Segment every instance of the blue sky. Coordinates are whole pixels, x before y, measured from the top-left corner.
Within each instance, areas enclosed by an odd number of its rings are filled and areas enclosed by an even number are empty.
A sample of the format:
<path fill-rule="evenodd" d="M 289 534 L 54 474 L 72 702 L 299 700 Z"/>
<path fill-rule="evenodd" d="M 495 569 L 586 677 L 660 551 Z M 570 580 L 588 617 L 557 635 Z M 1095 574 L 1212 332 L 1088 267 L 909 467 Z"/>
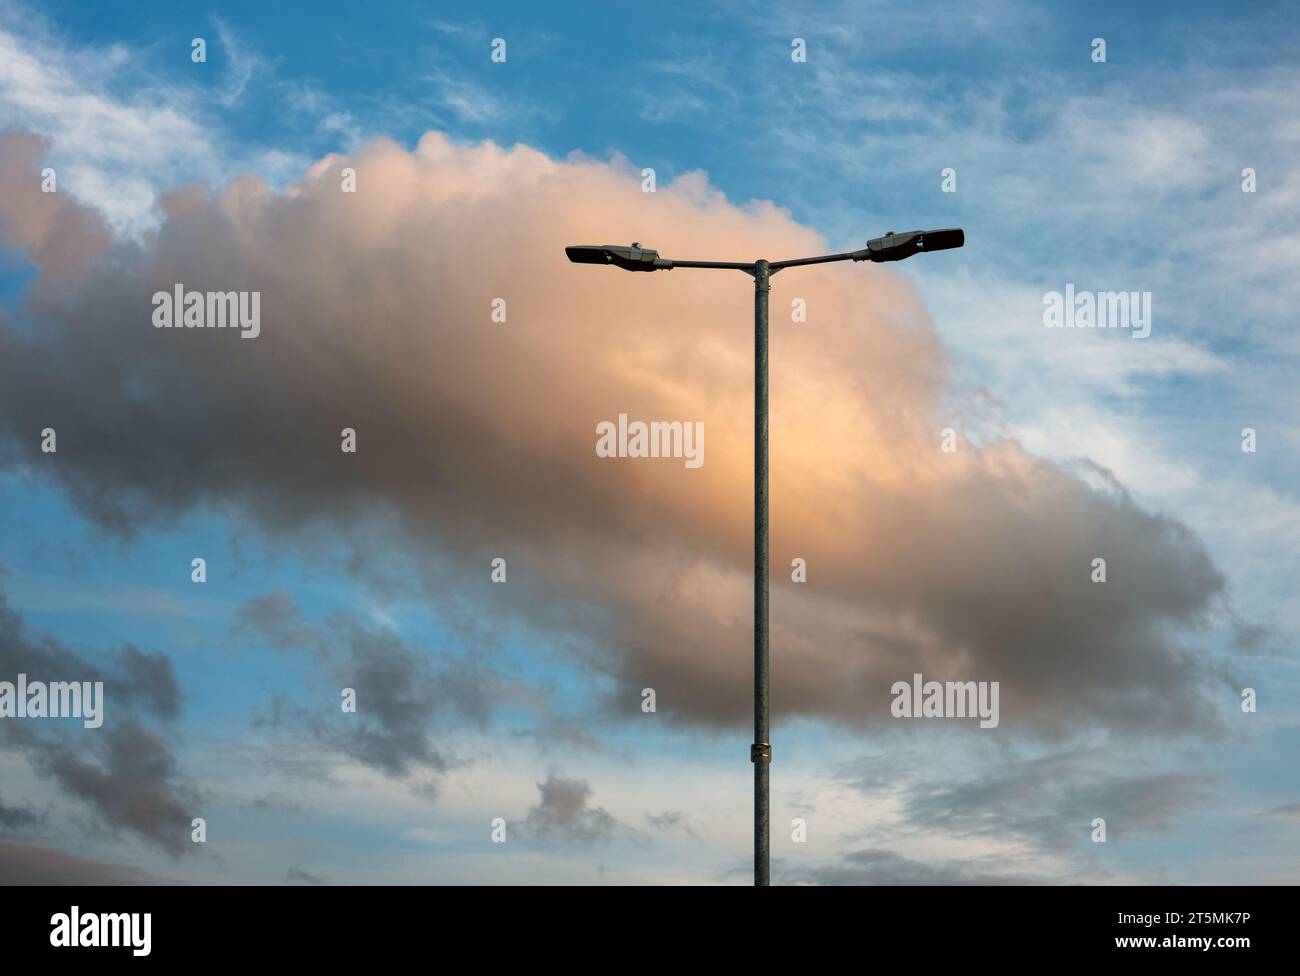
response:
<path fill-rule="evenodd" d="M 812 826 L 807 846 L 776 829 L 773 850 L 783 880 L 1294 881 L 1300 860 L 1295 768 L 1297 717 L 1295 552 L 1300 541 L 1300 422 L 1295 399 L 1300 117 L 1295 108 L 1300 32 L 1288 5 L 1128 4 L 774 5 L 704 4 L 660 17 L 636 6 L 483 4 L 470 16 L 453 4 L 222 4 L 219 12 L 168 4 L 50 4 L 0 7 L 0 127 L 49 136 L 48 158 L 76 204 L 104 214 L 125 268 L 170 220 L 158 198 L 195 182 L 221 189 L 246 172 L 285 193 L 331 153 L 353 159 L 379 138 L 414 153 L 429 130 L 462 147 L 522 144 L 565 166 L 594 161 L 637 179 L 643 167 L 687 196 L 697 173 L 738 212 L 761 200 L 836 251 L 891 230 L 961 225 L 968 245 L 950 258 L 900 265 L 900 318 L 915 295 L 943 352 L 944 414 L 977 450 L 1008 442 L 1194 532 L 1227 582 L 1206 613 L 1180 622 L 1194 660 L 1231 687 L 1215 701 L 1220 729 L 1172 732 L 1098 719 L 1047 734 L 1009 722 L 997 737 L 897 727 L 811 711 L 778 724 L 774 822 L 804 815 Z M 304 875 L 332 882 L 745 882 L 749 847 L 747 728 L 709 715 L 663 721 L 610 708 L 628 672 L 599 624 L 564 627 L 500 605 L 483 571 L 458 575 L 416 543 L 405 509 L 302 506 L 309 527 L 279 528 L 232 495 L 161 507 L 127 527 L 98 524 L 76 488 L 6 441 L 0 451 L 0 585 L 27 628 L 98 660 L 129 644 L 168 655 L 186 704 L 166 738 L 211 838 L 202 851 L 176 853 L 64 787 L 16 744 L 0 751 L 0 810 L 18 811 L 0 842 L 29 843 L 171 880 L 273 883 Z M 336 697 L 347 633 L 368 646 L 393 640 L 440 674 L 485 667 L 488 691 L 425 716 L 440 758 L 393 772 L 311 730 L 310 702 Z M 1081 289 L 1151 291 L 1152 337 L 1043 330 L 1042 296 L 1071 282 Z M 38 336 L 48 306 L 31 301 L 37 263 L 20 243 L 9 245 L 0 270 L 6 333 Z M 246 620 L 249 604 L 289 593 L 303 628 L 334 632 L 330 651 L 288 651 Z M 583 619 L 619 615 L 594 586 L 549 609 Z M 499 816 L 533 842 L 492 846 L 487 825 Z M 576 820 L 549 809 L 544 782 L 575 795 Z M 1260 713 L 1242 717 L 1233 700 L 1242 683 L 1260 689 Z M 1105 846 L 1088 841 L 1088 823 L 1108 809 L 1115 834 Z M 871 851 L 876 873 L 852 874 L 853 851 Z M 208 559 L 208 583 L 190 583 L 190 558 Z M 1257 428 L 1259 451 L 1241 453 L 1240 429 Z M 191 62 L 190 38 L 207 39 L 207 63 Z M 1245 624 L 1263 635 L 1244 651 L 1235 641 Z M 506 63 L 489 59 L 494 37 L 507 42 Z M 807 41 L 807 62 L 790 60 L 794 37 Z M 1245 167 L 1257 171 L 1258 192 L 1240 190 Z M 1106 39 L 1106 63 L 1090 59 L 1095 37 Z M 939 188 L 947 167 L 956 170 L 957 192 Z"/>

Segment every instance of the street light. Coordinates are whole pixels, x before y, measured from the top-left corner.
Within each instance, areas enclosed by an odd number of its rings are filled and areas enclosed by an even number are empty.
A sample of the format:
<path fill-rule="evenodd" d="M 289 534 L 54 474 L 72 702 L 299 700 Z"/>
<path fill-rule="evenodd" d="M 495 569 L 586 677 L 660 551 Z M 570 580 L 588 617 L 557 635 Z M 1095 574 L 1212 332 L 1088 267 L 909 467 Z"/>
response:
<path fill-rule="evenodd" d="M 692 268 L 742 270 L 755 280 L 755 453 L 754 558 L 754 739 L 749 757 L 754 765 L 754 839 L 755 885 L 769 885 L 769 767 L 772 755 L 769 734 L 768 527 L 768 301 L 771 276 L 784 268 L 848 260 L 881 262 L 900 261 L 918 253 L 963 247 L 965 234 L 960 228 L 900 233 L 889 232 L 856 251 L 775 262 L 759 259 L 753 262 L 679 261 L 660 257 L 657 251 L 639 245 L 574 245 L 565 248 L 569 261 L 581 264 L 613 265 L 628 271 L 653 271 Z"/>

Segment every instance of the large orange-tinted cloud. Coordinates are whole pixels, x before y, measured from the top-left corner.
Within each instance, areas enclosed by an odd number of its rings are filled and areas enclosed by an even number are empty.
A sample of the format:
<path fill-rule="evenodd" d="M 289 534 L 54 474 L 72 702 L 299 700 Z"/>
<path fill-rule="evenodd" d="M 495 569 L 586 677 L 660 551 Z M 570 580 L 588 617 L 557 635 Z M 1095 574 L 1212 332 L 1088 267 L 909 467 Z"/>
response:
<path fill-rule="evenodd" d="M 567 264 L 564 244 L 640 240 L 671 257 L 777 258 L 822 252 L 821 237 L 769 204 L 735 207 L 694 174 L 649 195 L 626 165 L 583 159 L 556 161 L 527 147 L 461 146 L 429 133 L 413 152 L 378 142 L 352 160 L 324 159 L 282 196 L 248 176 L 219 191 L 190 186 L 165 197 L 162 230 L 145 245 L 110 243 L 95 217 L 62 196 L 39 193 L 40 142 L 12 133 L 0 142 L 3 232 L 41 268 L 29 301 L 39 329 L 0 331 L 5 463 L 42 463 L 97 521 L 125 528 L 209 499 L 251 516 L 267 532 L 336 531 L 381 512 L 396 530 L 382 540 L 418 555 L 429 597 L 471 625 L 511 616 L 574 637 L 575 651 L 618 679 L 630 715 L 644 686 L 656 688 L 660 709 L 705 722 L 741 720 L 749 707 L 751 658 L 752 312 L 750 279 L 737 272 L 677 271 L 643 275 Z M 917 295 L 902 275 L 871 265 L 788 270 L 772 280 L 772 519 L 774 704 L 779 716 L 822 715 L 854 720 L 887 714 L 890 684 L 920 671 L 936 679 L 1000 680 L 1002 726 L 1056 730 L 1079 723 L 1176 729 L 1201 720 L 1212 669 L 1178 637 L 1205 620 L 1224 581 L 1190 531 L 1007 443 L 940 452 L 946 358 Z M 149 296 L 180 281 L 193 290 L 261 290 L 261 337 L 250 341 L 224 330 L 154 330 Z M 705 422 L 705 465 L 692 471 L 678 461 L 597 458 L 595 424 L 618 417 Z M 39 430 L 58 428 L 58 459 L 38 454 Z M 487 583 L 492 557 L 508 559 L 509 583 Z M 340 428 L 358 430 L 358 454 L 339 452 Z M 1093 557 L 1107 558 L 1111 583 L 1090 582 Z M 793 557 L 807 559 L 809 583 L 788 581 Z M 793 297 L 807 300 L 807 324 L 789 322 Z M 340 192 L 342 167 L 356 167 L 357 193 Z M 490 320 L 495 298 L 506 300 L 507 323 Z"/>

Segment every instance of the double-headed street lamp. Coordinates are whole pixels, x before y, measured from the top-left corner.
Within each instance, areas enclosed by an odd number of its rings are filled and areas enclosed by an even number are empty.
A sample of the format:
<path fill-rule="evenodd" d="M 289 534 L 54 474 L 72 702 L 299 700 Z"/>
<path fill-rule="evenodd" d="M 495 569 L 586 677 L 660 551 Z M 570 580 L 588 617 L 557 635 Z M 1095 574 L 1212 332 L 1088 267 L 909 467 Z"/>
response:
<path fill-rule="evenodd" d="M 769 736 L 768 521 L 768 301 L 771 276 L 784 268 L 848 260 L 883 262 L 902 260 L 917 253 L 956 248 L 964 245 L 964 232 L 959 228 L 895 234 L 891 232 L 856 251 L 776 262 L 761 259 L 751 262 L 680 261 L 661 258 L 657 251 L 639 245 L 578 245 L 566 247 L 566 254 L 573 263 L 611 265 L 630 271 L 654 271 L 681 268 L 733 269 L 749 273 L 755 280 L 755 372 L 754 615 L 754 738 L 750 755 L 754 768 L 754 873 L 756 885 L 769 885 L 769 765 L 772 757 Z"/>

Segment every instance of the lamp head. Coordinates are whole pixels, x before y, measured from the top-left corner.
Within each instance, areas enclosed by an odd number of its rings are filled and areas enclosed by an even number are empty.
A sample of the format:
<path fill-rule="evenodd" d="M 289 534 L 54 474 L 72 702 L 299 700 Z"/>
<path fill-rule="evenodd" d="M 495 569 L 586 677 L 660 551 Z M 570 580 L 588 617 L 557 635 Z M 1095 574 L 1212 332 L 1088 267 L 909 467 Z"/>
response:
<path fill-rule="evenodd" d="M 905 232 L 901 234 L 890 232 L 883 237 L 869 240 L 864 256 L 861 260 L 869 260 L 877 262 L 899 261 L 918 253 L 963 247 L 964 241 L 964 231 L 960 229 L 942 229 L 938 230 Z"/>
<path fill-rule="evenodd" d="M 652 271 L 669 266 L 666 261 L 660 258 L 656 250 L 641 247 L 639 243 L 628 245 L 576 245 L 566 247 L 566 254 L 571 262 L 583 264 L 611 264 L 628 271 Z"/>

